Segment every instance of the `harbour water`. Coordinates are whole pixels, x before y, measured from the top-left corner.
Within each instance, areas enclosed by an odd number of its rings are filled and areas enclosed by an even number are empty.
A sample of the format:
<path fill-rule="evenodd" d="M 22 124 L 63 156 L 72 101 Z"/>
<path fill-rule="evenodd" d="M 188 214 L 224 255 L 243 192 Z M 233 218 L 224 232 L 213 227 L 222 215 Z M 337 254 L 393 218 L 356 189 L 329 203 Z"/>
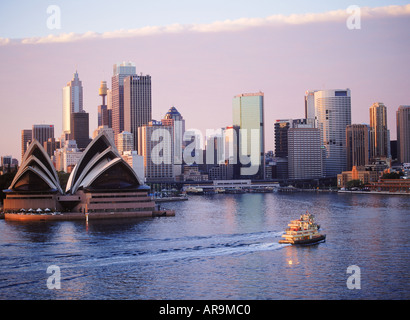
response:
<path fill-rule="evenodd" d="M 197 299 L 248 299 L 252 300 L 281 299 L 324 299 L 328 300 L 351 299 L 383 299 L 406 300 L 410 298 L 410 197 L 360 194 L 296 193 L 289 194 L 268 193 L 201 196 L 190 196 L 188 201 L 161 204 L 176 211 L 175 217 L 96 221 L 67 221 L 22 223 L 0 220 L 0 299 L 111 299 L 170 299 L 174 300 Z M 327 237 L 324 243 L 302 247 L 277 244 L 290 219 L 298 219 L 307 210 L 313 214 Z M 47 282 L 50 275 L 47 271 L 48 266 L 57 266 L 60 271 L 60 289 L 49 289 Z M 357 266 L 360 270 L 360 289 L 348 289 L 349 266 Z"/>

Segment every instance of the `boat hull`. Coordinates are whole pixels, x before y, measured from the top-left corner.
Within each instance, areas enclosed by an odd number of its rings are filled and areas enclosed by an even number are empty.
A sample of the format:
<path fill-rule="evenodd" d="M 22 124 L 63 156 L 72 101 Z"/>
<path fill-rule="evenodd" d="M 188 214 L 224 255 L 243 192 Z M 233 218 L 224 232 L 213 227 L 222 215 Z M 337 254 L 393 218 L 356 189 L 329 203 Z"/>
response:
<path fill-rule="evenodd" d="M 317 243 L 324 241 L 325 241 L 326 237 L 326 235 L 320 235 L 311 239 L 297 240 L 279 240 L 279 243 L 282 244 L 302 245 L 305 245 Z"/>

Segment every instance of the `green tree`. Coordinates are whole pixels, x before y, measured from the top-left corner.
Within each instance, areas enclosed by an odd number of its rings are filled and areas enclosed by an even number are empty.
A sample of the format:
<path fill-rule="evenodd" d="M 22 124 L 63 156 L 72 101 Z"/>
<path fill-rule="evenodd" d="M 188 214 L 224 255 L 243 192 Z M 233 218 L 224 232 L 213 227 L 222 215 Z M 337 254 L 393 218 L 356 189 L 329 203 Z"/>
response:
<path fill-rule="evenodd" d="M 363 188 L 364 186 L 364 185 L 360 179 L 355 179 L 357 180 L 352 180 L 347 182 L 346 184 L 346 188 L 348 189 L 355 188 Z"/>
<path fill-rule="evenodd" d="M 59 177 L 60 184 L 63 190 L 65 190 L 70 174 L 63 171 L 60 171 L 56 174 L 58 174 L 58 179 Z"/>

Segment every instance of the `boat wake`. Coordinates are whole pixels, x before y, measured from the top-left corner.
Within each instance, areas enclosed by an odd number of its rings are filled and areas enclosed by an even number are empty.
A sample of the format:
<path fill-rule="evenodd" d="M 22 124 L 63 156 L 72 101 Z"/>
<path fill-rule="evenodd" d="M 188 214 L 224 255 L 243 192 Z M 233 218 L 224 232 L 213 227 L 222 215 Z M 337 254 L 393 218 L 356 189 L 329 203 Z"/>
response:
<path fill-rule="evenodd" d="M 186 237 L 173 239 L 169 238 L 161 240 L 157 239 L 147 244 L 148 239 L 144 240 L 145 244 L 144 249 L 133 247 L 129 244 L 122 248 L 121 252 L 112 252 L 111 256 L 101 257 L 97 257 L 80 262 L 81 267 L 88 266 L 106 266 L 114 264 L 149 263 L 166 261 L 195 260 L 206 259 L 220 256 L 249 254 L 257 252 L 266 251 L 277 250 L 284 247 L 275 240 L 283 233 L 281 232 L 260 232 L 258 233 L 230 234 L 224 235 L 217 235 L 201 237 Z"/>

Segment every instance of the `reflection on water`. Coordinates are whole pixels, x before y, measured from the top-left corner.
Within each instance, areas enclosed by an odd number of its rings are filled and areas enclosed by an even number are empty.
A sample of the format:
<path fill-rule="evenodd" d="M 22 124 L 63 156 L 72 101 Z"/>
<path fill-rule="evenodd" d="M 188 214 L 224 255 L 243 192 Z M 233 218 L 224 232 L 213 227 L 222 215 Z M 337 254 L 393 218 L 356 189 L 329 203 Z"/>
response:
<path fill-rule="evenodd" d="M 409 299 L 409 221 L 410 197 L 366 195 L 313 194 L 307 193 L 273 194 L 254 194 L 195 196 L 184 202 L 167 203 L 166 207 L 176 210 L 176 217 L 118 220 L 88 221 L 23 223 L 0 220 L 0 275 L 0 298 L 5 299 Z M 314 214 L 327 238 L 325 243 L 304 247 L 277 244 L 290 219 L 296 219 L 307 210 Z M 362 290 L 349 290 L 346 286 L 348 265 L 358 265 L 362 271 Z M 61 267 L 61 290 L 48 290 L 45 284 L 49 275 L 45 272 L 50 264 Z"/>

